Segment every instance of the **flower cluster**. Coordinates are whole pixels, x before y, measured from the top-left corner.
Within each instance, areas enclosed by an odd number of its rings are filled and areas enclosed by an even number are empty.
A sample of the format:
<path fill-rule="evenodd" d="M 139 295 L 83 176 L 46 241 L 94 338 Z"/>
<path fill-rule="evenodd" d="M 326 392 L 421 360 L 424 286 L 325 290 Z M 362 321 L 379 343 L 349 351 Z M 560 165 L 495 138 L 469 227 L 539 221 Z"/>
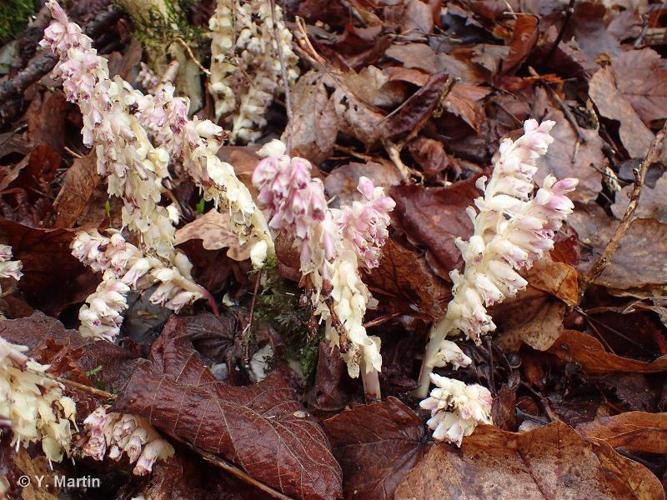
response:
<path fill-rule="evenodd" d="M 70 423 L 75 423 L 76 406 L 73 400 L 63 395 L 61 384 L 46 376 L 47 365 L 42 365 L 27 357 L 24 353 L 28 347 L 13 344 L 0 337 L 0 423 L 11 428 L 13 435 L 12 445 L 27 447 L 29 443 L 41 441 L 42 448 L 47 458 L 52 461 L 61 461 L 64 453 L 69 454 L 72 435 Z"/>
<path fill-rule="evenodd" d="M 22 275 L 21 269 L 23 264 L 19 261 L 14 261 L 10 260 L 12 256 L 12 249 L 9 245 L 0 245 L 0 278 L 13 278 L 18 281 Z"/>
<path fill-rule="evenodd" d="M 79 105 L 83 116 L 83 137 L 85 145 L 96 145 L 99 173 L 107 177 L 109 193 L 123 198 L 123 223 L 141 236 L 143 246 L 165 260 L 174 260 L 174 225 L 178 222 L 179 210 L 176 205 L 160 206 L 165 181 L 171 176 L 168 168 L 170 161 L 175 162 L 174 170 L 189 175 L 203 191 L 206 199 L 215 201 L 215 206 L 230 211 L 234 231 L 243 242 L 256 242 L 270 254 L 274 249 L 262 214 L 256 207 L 247 189 L 237 178 L 232 166 L 216 158 L 223 130 L 209 121 L 191 120 L 187 116 L 188 100 L 175 97 L 173 86 L 167 84 L 153 96 L 143 94 L 118 77 L 110 79 L 106 60 L 93 50 L 91 39 L 84 35 L 76 24 L 69 22 L 65 13 L 55 0 L 47 2 L 55 21 L 47 28 L 42 44 L 51 48 L 60 59 L 53 73 L 62 78 L 67 99 Z"/>
<path fill-rule="evenodd" d="M 302 275 L 310 281 L 311 296 L 317 313 L 326 321 L 326 337 L 332 345 L 339 345 L 351 376 L 358 376 L 362 363 L 367 372 L 380 370 L 379 339 L 368 336 L 363 325 L 363 318 L 371 296 L 359 273 L 360 262 L 366 269 L 378 265 L 380 250 L 387 236 L 388 214 L 394 207 L 394 202 L 383 194 L 382 188 L 376 188 L 369 179 L 361 178 L 359 188 L 365 200 L 339 210 L 328 208 L 321 180 L 311 178 L 311 165 L 306 159 L 285 156 L 285 146 L 279 141 L 273 141 L 260 150 L 260 154 L 266 157 L 258 164 L 253 175 L 253 182 L 259 191 L 258 203 L 268 212 L 271 229 L 284 232 L 294 239 L 294 244 L 300 251 L 300 268 Z M 343 334 L 349 341 L 349 347 L 340 339 Z"/>
<path fill-rule="evenodd" d="M 464 436 L 470 436 L 478 424 L 492 424 L 491 416 L 492 398 L 490 392 L 485 387 L 475 384 L 467 385 L 461 381 L 431 374 L 431 380 L 436 387 L 431 392 L 430 397 L 420 403 L 421 408 L 431 411 L 431 417 L 426 424 L 433 430 L 434 439 L 451 443 L 460 446 Z"/>
<path fill-rule="evenodd" d="M 456 243 L 462 254 L 466 266 L 462 275 L 457 269 L 449 273 L 453 283 L 453 298 L 449 304 L 446 315 L 432 329 L 420 377 L 420 394 L 425 396 L 429 383 L 428 376 L 434 366 L 439 366 L 448 356 L 442 352 L 444 337 L 461 332 L 478 343 L 482 335 L 495 330 L 496 326 L 487 311 L 487 307 L 513 296 L 528 284 L 518 271 L 529 267 L 553 248 L 555 235 L 574 206 L 566 195 L 576 187 L 578 179 L 568 178 L 558 181 L 552 176 L 547 176 L 535 194 L 534 177 L 538 169 L 535 161 L 546 152 L 553 139 L 549 133 L 555 122 L 547 121 L 539 124 L 534 120 L 527 120 L 524 125 L 524 135 L 515 141 L 506 139 L 501 143 L 490 180 L 481 176 L 476 185 L 484 194 L 475 200 L 476 210 L 469 206 L 468 211 L 473 223 L 473 234 L 467 242 L 457 239 Z"/>
<path fill-rule="evenodd" d="M 157 460 L 164 460 L 174 455 L 174 449 L 170 443 L 160 437 L 157 431 L 144 418 L 134 415 L 111 412 L 107 413 L 108 406 L 100 406 L 84 420 L 84 434 L 79 446 L 82 455 L 90 457 L 101 462 L 107 454 L 113 460 L 120 460 L 124 452 L 131 464 L 135 464 L 133 475 L 145 475 L 152 471 L 152 467 Z"/>
<path fill-rule="evenodd" d="M 272 9 L 272 2 L 261 0 L 242 1 L 238 0 L 218 0 L 216 11 L 209 21 L 212 60 L 209 88 L 215 100 L 216 119 L 237 110 L 232 116 L 231 139 L 251 142 L 257 139 L 266 123 L 265 113 L 274 98 L 281 90 L 282 73 L 281 58 L 285 65 L 288 81 L 293 82 L 298 76 L 298 59 L 292 48 L 292 35 L 285 26 L 281 7 L 276 3 Z M 238 82 L 239 74 L 249 78 L 248 82 Z M 243 88 L 241 92 L 235 91 L 236 86 Z M 241 95 L 238 103 L 235 95 Z"/>
<path fill-rule="evenodd" d="M 119 232 L 115 232 L 108 238 L 94 230 L 89 232 L 80 231 L 72 242 L 72 254 L 83 263 L 95 271 L 104 273 L 102 281 L 95 292 L 88 297 L 84 306 L 80 309 L 79 316 L 81 323 L 80 331 L 83 336 L 90 336 L 112 340 L 118 335 L 123 319 L 121 314 L 127 307 L 126 297 L 130 289 L 144 290 L 156 283 L 161 283 L 150 297 L 151 303 L 160 304 L 177 312 L 183 307 L 204 296 L 204 289 L 193 281 L 191 275 L 191 265 L 185 256 L 179 252 L 175 254 L 173 266 L 165 266 L 160 259 L 146 256 L 135 246 L 125 240 Z"/>

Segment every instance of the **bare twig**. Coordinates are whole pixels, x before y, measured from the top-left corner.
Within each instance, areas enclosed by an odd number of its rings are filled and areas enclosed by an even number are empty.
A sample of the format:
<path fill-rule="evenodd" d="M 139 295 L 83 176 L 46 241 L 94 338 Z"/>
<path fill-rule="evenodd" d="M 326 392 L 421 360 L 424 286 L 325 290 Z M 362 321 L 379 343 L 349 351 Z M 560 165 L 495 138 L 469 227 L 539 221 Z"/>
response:
<path fill-rule="evenodd" d="M 241 469 L 236 466 L 217 456 L 200 449 L 196 447 L 192 446 L 193 450 L 198 454 L 206 461 L 222 469 L 240 480 L 253 486 L 274 498 L 277 498 L 283 500 L 289 500 L 291 498 L 256 480 Z"/>
<path fill-rule="evenodd" d="M 544 63 L 548 63 L 555 52 L 563 37 L 572 15 L 574 11 L 574 5 L 576 0 L 570 0 L 567 8 L 565 14 L 565 18 L 557 36 L 557 37 L 545 58 Z"/>
<path fill-rule="evenodd" d="M 51 374 L 46 373 L 46 376 L 55 381 L 60 383 L 74 388 L 83 392 L 86 392 L 100 398 L 108 400 L 115 400 L 117 397 L 117 395 L 83 384 L 67 379 L 55 376 Z"/>
<path fill-rule="evenodd" d="M 634 186 L 630 196 L 630 200 L 622 220 L 602 254 L 583 278 L 581 283 L 580 296 L 583 296 L 586 290 L 591 283 L 602 274 L 614 254 L 618 248 L 623 237 L 634 220 L 634 214 L 637 208 L 641 192 L 648 169 L 651 164 L 658 160 L 667 132 L 667 122 L 663 127 L 651 143 L 647 153 L 639 168 L 634 170 Z"/>
<path fill-rule="evenodd" d="M 578 142 L 586 143 L 587 139 L 581 130 L 576 120 L 569 107 L 561 98 L 556 91 L 553 90 L 549 85 L 545 83 L 544 86 L 552 98 L 554 98 L 563 112 L 566 118 L 575 131 L 578 138 Z M 540 78 L 540 76 L 533 67 L 529 67 L 528 70 L 533 77 Z"/>

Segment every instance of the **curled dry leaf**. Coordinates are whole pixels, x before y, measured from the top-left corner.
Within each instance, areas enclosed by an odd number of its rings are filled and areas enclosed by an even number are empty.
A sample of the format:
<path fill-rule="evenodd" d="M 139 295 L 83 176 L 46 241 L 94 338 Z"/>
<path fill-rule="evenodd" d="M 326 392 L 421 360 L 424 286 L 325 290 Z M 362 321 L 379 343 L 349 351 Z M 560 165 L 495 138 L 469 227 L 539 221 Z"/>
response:
<path fill-rule="evenodd" d="M 178 245 L 193 239 L 198 239 L 202 240 L 203 248 L 207 250 L 217 250 L 228 247 L 227 256 L 237 261 L 242 261 L 249 258 L 253 242 L 248 241 L 241 245 L 237 236 L 231 229 L 230 213 L 221 213 L 214 209 L 177 230 L 175 236 L 175 244 Z"/>
<path fill-rule="evenodd" d="M 608 66 L 598 70 L 593 76 L 589 83 L 589 95 L 603 116 L 620 122 L 620 137 L 624 147 L 632 158 L 644 158 L 653 139 L 653 134 L 642 121 L 633 107 L 619 90 L 617 80 L 623 76 L 616 74 L 612 66 Z"/>
<path fill-rule="evenodd" d="M 217 381 L 192 348 L 186 332 L 186 320 L 173 317 L 152 349 L 149 363 L 138 367 L 115 403 L 114 410 L 144 416 L 157 428 L 204 451 L 222 455 L 242 468 L 255 479 L 276 489 L 286 495 L 301 498 L 337 498 L 341 496 L 342 478 L 340 467 L 331 453 L 327 437 L 314 419 L 307 415 L 284 374 L 280 372 L 273 373 L 256 385 L 243 387 L 236 387 Z"/>
<path fill-rule="evenodd" d="M 592 374 L 601 374 L 619 372 L 654 373 L 667 371 L 667 356 L 663 356 L 651 362 L 641 361 L 620 356 L 606 351 L 602 343 L 592 336 L 575 330 L 564 330 L 561 335 L 551 348 L 550 352 L 565 361 L 579 364 L 585 372 Z"/>
<path fill-rule="evenodd" d="M 599 417 L 594 421 L 578 425 L 577 430 L 588 439 L 592 438 L 604 441 L 614 448 L 622 447 L 630 451 L 651 453 L 667 455 L 667 413 L 650 413 L 635 411 L 612 416 Z"/>
<path fill-rule="evenodd" d="M 422 421 L 410 408 L 394 397 L 389 397 L 385 401 L 364 405 L 358 405 L 324 421 L 325 429 L 333 444 L 334 453 L 342 466 L 345 480 L 344 489 L 346 498 L 392 499 L 396 488 L 421 456 L 424 450 L 423 438 L 425 433 Z"/>
<path fill-rule="evenodd" d="M 354 162 L 338 167 L 328 175 L 324 181 L 325 190 L 328 197 L 336 197 L 333 203 L 337 206 L 350 204 L 354 201 L 360 201 L 362 195 L 358 190 L 359 180 L 362 176 L 366 177 L 373 181 L 374 185 L 383 187 L 387 193 L 391 186 L 395 186 L 400 184 L 402 179 L 400 174 L 394 164 L 387 160 L 382 158 L 377 158 L 377 161 L 371 160 L 365 163 Z"/>
<path fill-rule="evenodd" d="M 664 493 L 659 480 L 645 467 L 620 455 L 604 442 L 588 442 L 569 426 L 561 422 L 554 423 L 523 433 L 506 432 L 487 425 L 478 427 L 473 435 L 466 438 L 460 451 L 443 444 L 434 445 L 396 490 L 396 498 L 436 498 L 440 499 L 475 498 L 511 499 L 522 498 L 540 499 L 563 498 L 605 498 L 664 499 Z"/>

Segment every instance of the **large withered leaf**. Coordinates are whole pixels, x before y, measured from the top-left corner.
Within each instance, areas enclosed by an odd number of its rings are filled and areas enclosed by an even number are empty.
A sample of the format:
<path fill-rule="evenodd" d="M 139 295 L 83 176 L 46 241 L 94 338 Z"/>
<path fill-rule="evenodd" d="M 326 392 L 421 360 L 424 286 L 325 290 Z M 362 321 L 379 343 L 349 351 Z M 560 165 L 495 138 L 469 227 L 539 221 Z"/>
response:
<path fill-rule="evenodd" d="M 466 438 L 460 451 L 443 444 L 434 445 L 396 490 L 396 498 L 452 499 L 461 498 L 504 499 L 529 498 L 533 499 L 570 498 L 642 498 L 663 499 L 664 495 L 660 481 L 647 469 L 638 463 L 621 456 L 605 443 L 585 441 L 574 429 L 561 422 L 554 423 L 523 433 L 506 432 L 491 426 L 479 426 L 473 435 Z"/>
<path fill-rule="evenodd" d="M 55 228 L 66 228 L 73 227 L 79 218 L 84 212 L 95 191 L 100 179 L 96 169 L 96 155 L 94 149 L 87 155 L 76 159 L 66 173 L 62 187 L 53 205 L 56 213 Z"/>
<path fill-rule="evenodd" d="M 559 338 L 550 349 L 551 353 L 566 361 L 577 363 L 582 367 L 585 372 L 592 374 L 599 374 L 621 372 L 655 373 L 667 371 L 667 356 L 662 356 L 651 362 L 642 361 L 621 356 L 608 352 L 604 347 L 601 342 L 592 336 L 575 330 L 564 330 Z"/>
<path fill-rule="evenodd" d="M 424 450 L 424 427 L 421 420 L 410 408 L 394 397 L 389 397 L 386 401 L 356 406 L 324 421 L 326 431 L 332 441 L 335 454 L 343 468 L 345 480 L 344 489 L 346 498 L 389 499 L 393 498 L 395 489 L 421 456 Z"/>
<path fill-rule="evenodd" d="M 636 219 L 632 223 L 622 239 L 619 247 L 613 255 L 603 273 L 595 280 L 596 284 L 616 289 L 657 289 L 667 284 L 667 268 L 664 264 L 664 256 L 667 251 L 667 225 L 652 219 Z M 586 272 L 603 252 L 619 222 L 607 216 L 601 207 L 589 204 L 584 206 L 578 205 L 573 213 L 568 219 L 568 224 L 574 228 L 583 244 L 582 261 L 578 268 L 579 272 Z"/>
<path fill-rule="evenodd" d="M 75 233 L 62 229 L 48 230 L 30 227 L 7 220 L 0 220 L 0 242 L 12 246 L 14 257 L 23 263 L 23 276 L 17 285 L 30 305 L 49 314 L 57 314 L 70 304 L 82 301 L 95 289 L 97 282 L 95 275 L 87 270 L 71 253 L 69 246 Z"/>
<path fill-rule="evenodd" d="M 649 413 L 637 411 L 632 411 L 613 416 L 602 416 L 591 422 L 578 425 L 577 430 L 588 438 L 603 440 L 615 448 L 622 447 L 631 451 L 667 455 L 667 413 Z"/>
<path fill-rule="evenodd" d="M 185 329 L 186 320 L 173 318 L 151 351 L 151 363 L 138 367 L 114 405 L 114 409 L 144 416 L 157 428 L 174 437 L 188 442 L 199 449 L 222 456 L 235 463 L 256 479 L 290 496 L 301 498 L 339 498 L 342 490 L 342 475 L 340 467 L 331 452 L 326 435 L 313 418 L 307 415 L 283 372 L 274 372 L 255 386 L 235 387 L 216 381 L 192 348 Z"/>
<path fill-rule="evenodd" d="M 472 230 L 472 223 L 465 210 L 480 193 L 474 185 L 475 179 L 469 179 L 445 188 L 428 188 L 417 185 L 404 185 L 393 188 L 390 193 L 396 202 L 395 213 L 409 237 L 414 242 L 424 246 L 427 250 L 426 259 L 440 277 L 449 280 L 448 272 L 462 264 L 461 255 L 454 242 L 457 237 L 468 238 Z"/>
<path fill-rule="evenodd" d="M 593 76 L 589 83 L 589 95 L 603 116 L 620 122 L 619 134 L 624 147 L 632 158 L 643 158 L 648 150 L 650 144 L 653 139 L 653 134 L 642 121 L 631 104 L 620 91 L 618 81 L 624 76 L 616 73 L 611 65 L 598 70 Z"/>

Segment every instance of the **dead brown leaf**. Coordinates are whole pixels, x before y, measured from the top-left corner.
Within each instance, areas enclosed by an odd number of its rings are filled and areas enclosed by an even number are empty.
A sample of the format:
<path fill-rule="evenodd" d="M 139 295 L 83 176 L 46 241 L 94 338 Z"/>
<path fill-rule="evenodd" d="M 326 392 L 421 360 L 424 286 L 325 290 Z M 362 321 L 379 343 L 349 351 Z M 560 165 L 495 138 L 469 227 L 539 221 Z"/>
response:
<path fill-rule="evenodd" d="M 357 188 L 360 177 L 364 176 L 372 180 L 375 186 L 382 186 L 387 193 L 391 187 L 400 184 L 402 179 L 400 174 L 395 165 L 384 158 L 378 157 L 377 160 L 370 160 L 365 163 L 354 162 L 338 167 L 329 174 L 324 181 L 325 188 L 326 192 L 329 197 L 335 197 L 335 203 L 338 205 L 344 205 L 349 204 L 353 201 L 361 199 L 361 195 Z"/>
<path fill-rule="evenodd" d="M 417 312 L 434 319 L 441 317 L 445 313 L 447 303 L 451 298 L 451 291 L 440 279 L 433 275 L 424 259 L 413 251 L 402 246 L 390 238 L 383 248 L 383 254 L 379 267 L 374 269 L 365 280 L 378 297 L 383 297 L 382 305 L 392 304 L 394 308 L 407 314 L 413 314 Z"/>
<path fill-rule="evenodd" d="M 611 498 L 664 499 L 661 483 L 648 469 L 638 463 L 621 456 L 605 443 L 586 441 L 572 428 L 561 422 L 554 423 L 523 433 L 512 433 L 489 426 L 479 426 L 473 435 L 466 438 L 460 451 L 443 444 L 434 445 L 396 490 L 396 498 L 442 499 L 473 498 L 503 499 L 530 498 Z"/>
<path fill-rule="evenodd" d="M 335 111 L 333 101 L 329 96 L 322 80 L 322 73 L 311 71 L 299 79 L 293 90 L 292 99 L 293 104 L 292 119 L 286 128 L 283 139 L 291 144 L 292 155 L 304 157 L 317 165 L 329 157 L 333 150 L 338 130 L 338 118 Z"/>
<path fill-rule="evenodd" d="M 635 212 L 634 216 L 638 218 L 647 218 L 654 219 L 662 223 L 667 223 L 667 206 L 664 201 L 667 200 L 667 175 L 663 175 L 656 182 L 653 188 L 646 184 L 642 188 L 638 206 Z M 629 184 L 616 193 L 615 198 L 615 202 L 611 207 L 611 211 L 617 219 L 622 219 L 628 206 L 630 194 L 633 188 L 634 184 Z"/>
<path fill-rule="evenodd" d="M 616 57 L 612 58 L 612 68 L 616 78 L 616 84 L 619 92 L 632 106 L 647 127 L 652 121 L 667 118 L 667 62 L 656 52 L 650 48 L 645 48 L 640 50 L 634 50 L 622 52 Z"/>
<path fill-rule="evenodd" d="M 589 95 L 603 116 L 620 122 L 620 139 L 631 158 L 644 158 L 653 139 L 653 134 L 642 121 L 633 107 L 619 90 L 619 81 L 624 76 L 616 74 L 612 66 L 608 66 L 598 70 L 593 76 L 589 83 Z"/>
<path fill-rule="evenodd" d="M 84 212 L 100 181 L 96 166 L 96 156 L 94 148 L 88 155 L 75 159 L 72 165 L 67 171 L 60 191 L 53 204 L 56 215 L 54 227 L 59 228 L 70 228 L 74 226 L 79 218 Z"/>
<path fill-rule="evenodd" d="M 482 100 L 491 92 L 490 88 L 480 86 L 471 84 L 462 83 L 454 85 L 445 102 L 445 108 L 453 114 L 462 118 L 474 131 L 479 132 L 481 123 L 485 118 L 485 115 L 482 104 Z"/>
<path fill-rule="evenodd" d="M 667 226 L 652 219 L 635 219 L 621 241 L 620 245 L 602 274 L 596 279 L 595 283 L 614 289 L 634 289 L 660 287 L 667 283 L 667 268 L 664 264 L 664 256 L 667 251 Z M 601 207 L 590 205 L 578 205 L 573 213 L 568 219 L 568 223 L 577 233 L 582 244 L 582 260 L 578 268 L 581 273 L 586 272 L 601 254 L 619 222 L 609 218 Z"/>
<path fill-rule="evenodd" d="M 423 438 L 424 428 L 421 419 L 408 407 L 396 398 L 390 397 L 385 401 L 364 405 L 358 405 L 324 421 L 325 429 L 333 444 L 334 453 L 341 464 L 344 475 L 344 490 L 346 498 L 374 499 L 392 499 L 396 488 L 421 456 L 424 450 Z"/>
<path fill-rule="evenodd" d="M 49 230 L 33 228 L 7 220 L 0 220 L 0 241 L 13 247 L 13 256 L 23 263 L 23 277 L 18 283 L 18 288 L 30 305 L 47 313 L 56 315 L 69 305 L 82 301 L 96 288 L 98 278 L 84 267 L 71 253 L 69 246 L 75 233 L 64 229 Z"/>
<path fill-rule="evenodd" d="M 177 230 L 175 236 L 175 244 L 178 245 L 190 240 L 197 239 L 202 240 L 203 248 L 207 250 L 218 250 L 223 248 L 227 248 L 227 256 L 237 261 L 242 261 L 248 259 L 253 242 L 248 242 L 240 244 L 238 237 L 231 229 L 230 216 L 227 212 L 223 213 L 213 209 Z"/>
<path fill-rule="evenodd" d="M 114 405 L 115 410 L 137 414 L 148 418 L 155 427 L 174 437 L 210 453 L 219 454 L 241 467 L 253 477 L 287 495 L 302 498 L 339 498 L 342 492 L 342 476 L 340 467 L 331 453 L 327 438 L 315 420 L 305 412 L 286 376 L 281 372 L 274 372 L 254 386 L 236 387 L 217 381 L 194 352 L 186 333 L 186 320 L 173 317 L 151 352 L 151 362 L 137 367 Z"/>
<path fill-rule="evenodd" d="M 649 413 L 636 411 L 628 412 L 613 416 L 602 416 L 591 422 L 578 425 L 576 430 L 588 438 L 592 438 L 604 441 L 614 448 L 622 447 L 630 451 L 651 453 L 667 455 L 667 413 Z"/>
<path fill-rule="evenodd" d="M 509 74 L 518 69 L 528 56 L 537 43 L 539 18 L 537 16 L 523 15 L 517 17 L 515 21 L 511 40 L 509 42 L 510 52 L 509 56 L 503 63 L 502 70 L 504 74 Z"/>
<path fill-rule="evenodd" d="M 607 352 L 601 342 L 592 336 L 575 330 L 564 330 L 559 338 L 550 349 L 551 353 L 568 362 L 578 363 L 589 374 L 600 374 L 618 372 L 654 373 L 667 371 L 667 356 L 663 356 L 651 362 L 641 361 L 623 357 Z"/>
<path fill-rule="evenodd" d="M 468 238 L 472 230 L 472 224 L 465 210 L 480 193 L 474 185 L 475 179 L 469 179 L 445 188 L 429 188 L 417 185 L 404 185 L 393 188 L 390 194 L 396 202 L 395 214 L 411 240 L 415 243 L 425 247 L 427 260 L 437 274 L 445 280 L 449 280 L 449 272 L 462 264 L 460 253 L 454 242 L 456 237 Z"/>
<path fill-rule="evenodd" d="M 607 161 L 602 151 L 603 142 L 596 130 L 580 129 L 586 138 L 586 143 L 580 143 L 574 130 L 561 111 L 548 106 L 548 111 L 543 119 L 554 120 L 556 124 L 551 133 L 554 139 L 545 156 L 538 161 L 540 169 L 536 177 L 539 182 L 548 174 L 554 175 L 558 178 L 573 177 L 579 179 L 579 183 L 576 189 L 569 197 L 575 201 L 588 202 L 594 200 L 602 189 L 601 180 L 603 171 Z M 537 102 L 542 101 L 544 94 L 542 89 L 538 89 Z M 538 115 L 542 115 L 541 110 L 535 110 Z"/>

